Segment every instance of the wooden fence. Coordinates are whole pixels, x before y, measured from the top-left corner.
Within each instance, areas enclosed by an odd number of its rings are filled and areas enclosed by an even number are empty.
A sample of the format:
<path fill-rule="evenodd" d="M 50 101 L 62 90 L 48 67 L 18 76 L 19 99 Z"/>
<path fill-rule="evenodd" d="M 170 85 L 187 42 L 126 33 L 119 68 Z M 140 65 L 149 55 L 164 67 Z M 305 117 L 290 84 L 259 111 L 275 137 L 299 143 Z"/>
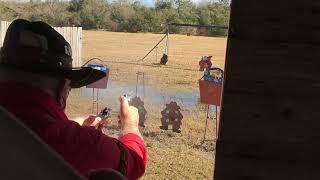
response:
<path fill-rule="evenodd" d="M 82 27 L 54 27 L 54 29 L 60 33 L 70 44 L 72 49 L 73 65 L 73 67 L 78 67 L 82 65 L 81 55 L 82 45 Z M 2 46 L 5 35 L 7 29 L 11 22 L 1 21 L 0 26 L 0 47 Z"/>

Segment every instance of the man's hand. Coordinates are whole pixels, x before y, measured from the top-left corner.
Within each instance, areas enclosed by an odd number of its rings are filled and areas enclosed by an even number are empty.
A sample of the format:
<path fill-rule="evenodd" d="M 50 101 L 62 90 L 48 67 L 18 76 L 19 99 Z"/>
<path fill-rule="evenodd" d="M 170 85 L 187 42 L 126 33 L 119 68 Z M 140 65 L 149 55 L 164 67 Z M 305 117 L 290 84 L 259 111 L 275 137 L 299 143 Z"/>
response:
<path fill-rule="evenodd" d="M 92 126 L 99 130 L 101 130 L 103 127 L 103 123 L 101 117 L 97 116 L 90 115 L 90 116 L 83 121 L 82 126 Z"/>
<path fill-rule="evenodd" d="M 120 102 L 120 107 L 119 120 L 119 124 L 122 130 L 121 135 L 124 135 L 130 133 L 136 134 L 142 138 L 141 134 L 140 134 L 138 126 L 139 120 L 139 118 L 138 109 L 132 106 L 129 106 L 128 100 L 123 96 L 122 96 L 119 98 Z"/>

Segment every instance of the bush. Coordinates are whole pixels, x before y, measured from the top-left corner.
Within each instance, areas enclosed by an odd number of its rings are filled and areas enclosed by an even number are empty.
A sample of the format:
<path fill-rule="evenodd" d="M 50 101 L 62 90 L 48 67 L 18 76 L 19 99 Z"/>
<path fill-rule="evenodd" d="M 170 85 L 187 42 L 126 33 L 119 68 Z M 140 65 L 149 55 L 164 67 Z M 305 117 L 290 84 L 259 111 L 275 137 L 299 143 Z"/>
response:
<path fill-rule="evenodd" d="M 69 2 L 54 1 L 23 3 L 16 3 L 0 2 L 0 19 L 10 21 L 16 18 L 23 18 L 35 21 L 40 20 L 45 21 L 54 26 L 81 26 L 85 29 L 105 29 L 113 31 L 134 32 L 149 32 L 158 33 L 166 31 L 165 26 L 170 23 L 196 24 L 205 25 L 216 25 L 227 26 L 229 19 L 229 1 L 225 0 L 215 1 L 204 3 L 197 5 L 188 0 L 157 0 L 154 7 L 147 7 L 141 4 L 137 1 L 130 2 L 127 0 L 120 0 L 110 3 L 106 0 L 73 0 Z M 218 29 L 186 28 L 184 27 L 170 26 L 170 33 L 196 33 L 200 35 L 219 36 L 223 36 L 227 34 L 227 30 Z"/>

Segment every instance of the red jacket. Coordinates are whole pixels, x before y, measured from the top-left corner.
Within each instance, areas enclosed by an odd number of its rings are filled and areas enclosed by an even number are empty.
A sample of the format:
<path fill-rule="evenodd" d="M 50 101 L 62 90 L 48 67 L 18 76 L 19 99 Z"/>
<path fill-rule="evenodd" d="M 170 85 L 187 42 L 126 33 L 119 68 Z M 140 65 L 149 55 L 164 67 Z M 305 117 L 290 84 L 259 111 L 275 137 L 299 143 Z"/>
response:
<path fill-rule="evenodd" d="M 138 136 L 134 134 L 127 134 L 119 138 L 119 140 L 109 137 L 92 127 L 84 127 L 68 119 L 63 110 L 50 95 L 38 88 L 18 83 L 1 82 L 0 85 L 0 105 L 12 113 L 27 126 L 35 132 L 52 148 L 57 152 L 75 169 L 82 175 L 86 176 L 88 172 L 93 169 L 110 168 L 122 171 L 130 179 L 137 179 L 142 176 L 145 171 L 146 163 L 146 147 L 142 139 Z"/>

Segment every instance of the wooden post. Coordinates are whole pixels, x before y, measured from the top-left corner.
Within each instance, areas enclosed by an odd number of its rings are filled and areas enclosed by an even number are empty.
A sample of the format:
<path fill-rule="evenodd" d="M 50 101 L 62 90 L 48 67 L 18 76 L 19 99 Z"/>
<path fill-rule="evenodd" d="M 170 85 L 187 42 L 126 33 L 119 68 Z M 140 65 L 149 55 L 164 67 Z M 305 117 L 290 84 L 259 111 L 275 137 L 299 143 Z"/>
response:
<path fill-rule="evenodd" d="M 143 102 L 145 99 L 145 73 L 143 71 Z"/>
<path fill-rule="evenodd" d="M 207 123 L 209 116 L 209 109 L 210 105 L 208 103 L 207 107 L 207 111 L 205 125 L 205 130 L 203 140 L 203 144 L 205 142 L 207 127 Z"/>
<path fill-rule="evenodd" d="M 158 52 L 158 45 L 156 48 L 156 59 L 155 63 L 157 64 L 158 62 L 157 58 Z"/>
<path fill-rule="evenodd" d="M 219 123 L 219 135 L 216 148 L 214 180 L 319 180 L 320 176 L 319 166 L 320 156 L 320 146 L 319 142 L 320 132 L 320 113 L 319 109 L 320 87 L 319 69 L 320 65 L 320 33 L 319 29 L 320 7 L 319 1 L 311 0 L 282 0 L 240 1 L 234 0 L 231 4 L 231 13 L 225 72 L 225 77 L 222 106 Z M 303 12 L 303 17 L 298 12 Z"/>
<path fill-rule="evenodd" d="M 168 62 L 169 60 L 169 26 L 167 26 L 167 33 L 166 46 L 166 53 L 168 57 Z"/>
<path fill-rule="evenodd" d="M 138 88 L 138 84 L 139 72 L 137 72 L 136 85 L 136 91 L 135 95 L 137 98 Z"/>
<path fill-rule="evenodd" d="M 93 87 L 92 91 L 93 89 L 92 93 L 93 91 L 92 96 L 92 112 L 94 115 L 95 104 L 94 106 L 95 102 L 94 94 L 95 92 Z"/>
<path fill-rule="evenodd" d="M 97 89 L 97 93 L 96 102 L 96 114 L 100 113 L 99 112 L 99 89 Z"/>
<path fill-rule="evenodd" d="M 219 122 L 218 117 L 218 107 L 219 106 L 215 105 L 215 127 L 216 135 L 215 139 L 217 139 L 218 135 L 218 120 Z"/>

